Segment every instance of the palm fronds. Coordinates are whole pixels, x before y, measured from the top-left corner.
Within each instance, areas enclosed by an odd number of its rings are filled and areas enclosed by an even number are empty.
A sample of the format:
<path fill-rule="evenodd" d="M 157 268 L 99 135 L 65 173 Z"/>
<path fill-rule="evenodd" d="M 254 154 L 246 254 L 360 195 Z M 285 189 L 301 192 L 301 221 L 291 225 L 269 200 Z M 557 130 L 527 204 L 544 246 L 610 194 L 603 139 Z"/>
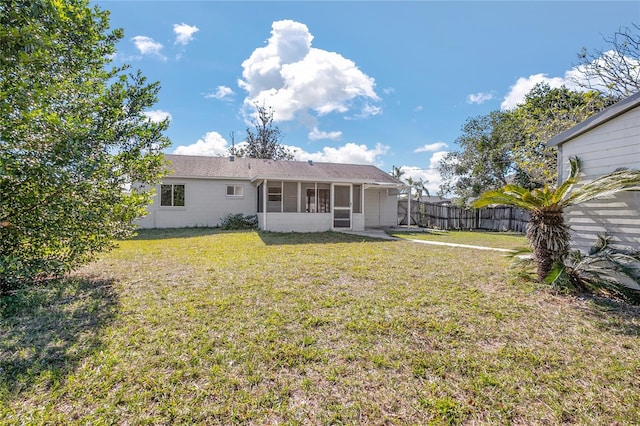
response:
<path fill-rule="evenodd" d="M 612 195 L 622 191 L 640 190 L 640 170 L 635 170 L 621 169 L 595 179 L 583 185 L 576 191 L 571 192 L 564 201 L 565 205 L 573 205 Z"/>
<path fill-rule="evenodd" d="M 640 251 L 619 247 L 615 247 L 610 244 L 610 237 L 600 235 L 588 254 L 584 255 L 578 251 L 573 251 L 564 264 L 557 263 L 547 277 L 545 281 L 553 285 L 568 284 L 580 291 L 594 293 L 607 292 L 632 302 L 640 302 Z"/>
<path fill-rule="evenodd" d="M 497 190 L 487 191 L 471 204 L 476 208 L 492 205 L 510 205 L 528 210 L 531 214 L 531 220 L 527 228 L 527 237 L 531 243 L 538 268 L 538 277 L 542 280 L 552 272 L 555 264 L 562 268 L 569 252 L 570 230 L 563 217 L 563 209 L 569 206 L 604 197 L 623 191 L 640 190 L 640 170 L 618 170 L 597 178 L 578 187 L 581 162 L 576 156 L 569 159 L 570 173 L 566 180 L 556 188 L 547 185 L 543 187 L 530 190 L 518 185 L 508 184 Z M 626 260 L 618 252 L 606 261 L 617 270 L 625 270 L 622 266 Z M 605 281 L 611 278 L 603 271 L 597 272 L 599 268 L 589 267 L 595 280 L 596 275 Z M 600 257 L 599 264 L 605 261 Z"/>

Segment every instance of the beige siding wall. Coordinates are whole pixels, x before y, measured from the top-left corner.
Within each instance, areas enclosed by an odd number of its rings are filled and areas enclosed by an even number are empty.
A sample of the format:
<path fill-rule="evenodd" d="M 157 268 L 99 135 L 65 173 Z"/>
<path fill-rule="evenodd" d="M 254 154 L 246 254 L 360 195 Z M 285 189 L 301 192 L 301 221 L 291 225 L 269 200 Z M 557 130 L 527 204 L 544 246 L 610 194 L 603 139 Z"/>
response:
<path fill-rule="evenodd" d="M 368 228 L 397 226 L 397 195 L 388 195 L 395 190 L 369 188 L 365 190 L 365 197 L 364 208 L 365 220 L 364 225 Z"/>
<path fill-rule="evenodd" d="M 166 178 L 162 183 L 169 184 L 185 184 L 185 207 L 166 207 L 160 206 L 160 184 L 156 188 L 156 193 L 152 203 L 147 209 L 149 214 L 138 221 L 140 228 L 170 228 L 193 227 L 213 227 L 219 225 L 221 219 L 230 214 L 241 213 L 247 215 L 256 213 L 257 199 L 256 189 L 249 181 L 225 180 Z M 243 185 L 244 196 L 240 197 L 231 197 L 226 195 L 226 185 Z"/>
<path fill-rule="evenodd" d="M 559 159 L 561 163 L 559 174 L 561 181 L 565 181 L 568 174 L 568 159 L 576 155 L 582 162 L 582 179 L 589 180 L 613 171 L 620 167 L 640 169 L 640 106 L 595 128 L 559 146 Z M 595 241 L 598 234 L 605 233 L 613 237 L 615 242 L 640 247 L 640 192 L 628 192 L 567 209 L 566 217 L 573 230 L 572 234 L 574 247 L 586 251 Z"/>

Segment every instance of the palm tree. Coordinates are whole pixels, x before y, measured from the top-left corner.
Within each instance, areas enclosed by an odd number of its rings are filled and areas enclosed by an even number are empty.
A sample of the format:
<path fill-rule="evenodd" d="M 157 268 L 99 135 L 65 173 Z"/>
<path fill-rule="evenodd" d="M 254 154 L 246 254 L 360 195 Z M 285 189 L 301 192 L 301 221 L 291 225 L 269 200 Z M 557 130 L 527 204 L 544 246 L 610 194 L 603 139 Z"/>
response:
<path fill-rule="evenodd" d="M 526 235 L 533 249 L 539 279 L 543 280 L 550 272 L 554 264 L 564 263 L 569 251 L 570 236 L 569 227 L 564 221 L 563 210 L 568 207 L 622 191 L 638 189 L 640 185 L 640 170 L 618 170 L 599 177 L 577 188 L 573 188 L 579 182 L 580 160 L 576 157 L 569 159 L 571 168 L 569 178 L 557 188 L 546 185 L 542 188 L 529 190 L 518 185 L 505 185 L 502 189 L 484 192 L 479 198 L 472 203 L 472 207 L 479 208 L 494 204 L 509 205 L 527 209 L 530 213 L 531 219 L 527 227 Z"/>
<path fill-rule="evenodd" d="M 405 179 L 405 182 L 407 186 L 404 190 L 405 191 L 408 193 L 408 197 L 411 197 L 413 192 L 412 189 L 414 188 L 415 182 L 412 177 L 411 178 L 410 176 Z"/>
<path fill-rule="evenodd" d="M 405 172 L 399 167 L 395 166 L 392 166 L 392 170 L 390 174 L 395 178 L 399 180 L 401 180 L 401 179 Z"/>
<path fill-rule="evenodd" d="M 413 186 L 417 193 L 416 199 L 421 200 L 423 194 L 426 194 L 427 198 L 431 195 L 426 187 L 426 183 L 428 183 L 428 181 L 426 181 L 422 178 L 421 178 L 413 184 Z"/>

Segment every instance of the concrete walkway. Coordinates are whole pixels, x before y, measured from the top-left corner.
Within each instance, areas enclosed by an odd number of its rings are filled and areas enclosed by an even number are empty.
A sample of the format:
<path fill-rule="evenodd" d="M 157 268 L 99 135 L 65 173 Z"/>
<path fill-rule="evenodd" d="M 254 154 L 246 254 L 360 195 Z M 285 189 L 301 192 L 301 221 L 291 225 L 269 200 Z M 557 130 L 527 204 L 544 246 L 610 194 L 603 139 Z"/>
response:
<path fill-rule="evenodd" d="M 400 240 L 400 239 L 387 234 L 383 229 L 367 229 L 363 231 L 350 231 L 352 230 L 338 231 L 347 234 L 363 236 L 372 238 L 376 238 L 388 240 Z"/>
<path fill-rule="evenodd" d="M 496 251 L 510 253 L 515 253 L 515 250 L 500 248 L 494 248 L 490 247 L 450 243 L 435 241 L 431 241 L 415 239 L 397 238 L 390 235 L 383 229 L 367 229 L 363 231 L 339 231 L 347 234 L 358 235 L 372 238 L 376 238 L 388 240 L 402 240 L 422 244 L 456 247 L 472 249 Z M 406 231 L 406 228 L 398 228 L 397 231 Z M 392 231 L 395 229 L 390 229 L 388 230 Z"/>
<path fill-rule="evenodd" d="M 431 241 L 412 239 L 405 239 L 411 241 L 417 243 L 432 245 L 436 245 L 445 246 L 467 248 L 471 249 L 484 250 L 489 250 L 502 252 L 515 253 L 515 250 L 500 248 L 495 248 L 482 246 L 468 245 L 453 243 L 440 242 L 436 241 Z"/>

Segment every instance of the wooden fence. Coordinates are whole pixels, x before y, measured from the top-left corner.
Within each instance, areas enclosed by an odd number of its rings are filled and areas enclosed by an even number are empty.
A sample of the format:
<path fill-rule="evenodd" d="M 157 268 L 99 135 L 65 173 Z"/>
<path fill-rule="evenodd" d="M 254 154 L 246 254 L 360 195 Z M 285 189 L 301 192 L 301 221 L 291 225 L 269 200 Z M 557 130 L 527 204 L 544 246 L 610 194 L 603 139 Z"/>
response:
<path fill-rule="evenodd" d="M 525 210 L 513 207 L 503 206 L 491 208 L 469 209 L 448 205 L 420 202 L 411 200 L 411 224 L 423 227 L 447 230 L 456 229 L 503 231 L 526 232 L 526 226 L 530 219 L 529 212 Z M 407 225 L 407 200 L 398 200 L 398 225 Z"/>

